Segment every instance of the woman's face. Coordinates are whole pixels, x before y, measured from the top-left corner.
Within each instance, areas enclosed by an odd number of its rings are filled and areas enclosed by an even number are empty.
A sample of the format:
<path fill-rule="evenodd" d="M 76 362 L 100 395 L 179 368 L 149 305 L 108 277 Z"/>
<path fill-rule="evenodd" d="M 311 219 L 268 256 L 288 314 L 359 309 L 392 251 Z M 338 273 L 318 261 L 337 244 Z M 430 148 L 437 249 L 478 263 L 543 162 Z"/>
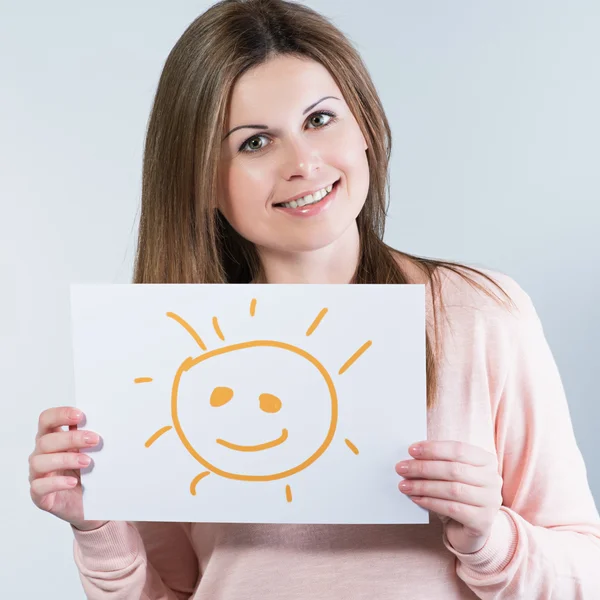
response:
<path fill-rule="evenodd" d="M 319 249 L 336 241 L 353 224 L 365 201 L 369 183 L 369 172 L 366 153 L 367 144 L 356 121 L 329 72 L 320 63 L 289 56 L 279 56 L 247 72 L 240 77 L 232 92 L 221 163 L 219 208 L 234 229 L 241 235 L 261 248 L 283 252 L 299 252 Z M 331 192 L 322 198 L 323 190 Z"/>

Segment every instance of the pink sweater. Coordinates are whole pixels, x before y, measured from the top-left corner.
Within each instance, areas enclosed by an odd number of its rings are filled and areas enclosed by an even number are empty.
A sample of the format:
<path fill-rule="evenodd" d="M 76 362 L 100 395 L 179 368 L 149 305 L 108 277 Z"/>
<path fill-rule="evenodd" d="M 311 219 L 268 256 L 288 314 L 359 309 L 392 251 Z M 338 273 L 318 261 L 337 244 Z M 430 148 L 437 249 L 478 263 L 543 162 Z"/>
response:
<path fill-rule="evenodd" d="M 439 399 L 428 417 L 428 439 L 462 440 L 497 453 L 503 483 L 503 503 L 487 544 L 478 552 L 462 556 L 448 544 L 441 520 L 432 514 L 430 525 L 356 526 L 182 523 L 139 523 L 111 522 L 92 532 L 75 531 L 74 556 L 87 597 L 92 600 L 208 600 L 385 599 L 446 600 L 471 598 L 585 600 L 600 600 L 600 518 L 588 485 L 585 466 L 575 440 L 561 380 L 534 307 L 525 292 L 508 277 L 490 270 L 520 309 L 510 313 L 452 274 L 444 275 L 443 295 L 450 323 L 443 322 L 445 356 L 441 366 Z"/>

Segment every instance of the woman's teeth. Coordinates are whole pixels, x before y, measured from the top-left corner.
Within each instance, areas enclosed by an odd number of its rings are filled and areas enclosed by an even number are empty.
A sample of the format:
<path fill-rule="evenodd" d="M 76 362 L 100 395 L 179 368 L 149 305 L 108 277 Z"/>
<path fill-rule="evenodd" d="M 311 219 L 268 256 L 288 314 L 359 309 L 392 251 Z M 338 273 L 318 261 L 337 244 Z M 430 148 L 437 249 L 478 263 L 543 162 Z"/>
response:
<path fill-rule="evenodd" d="M 307 205 L 316 203 L 320 201 L 327 195 L 332 191 L 333 185 L 330 185 L 325 188 L 301 198 L 290 202 L 282 203 L 280 206 L 287 208 L 296 208 L 301 207 Z"/>

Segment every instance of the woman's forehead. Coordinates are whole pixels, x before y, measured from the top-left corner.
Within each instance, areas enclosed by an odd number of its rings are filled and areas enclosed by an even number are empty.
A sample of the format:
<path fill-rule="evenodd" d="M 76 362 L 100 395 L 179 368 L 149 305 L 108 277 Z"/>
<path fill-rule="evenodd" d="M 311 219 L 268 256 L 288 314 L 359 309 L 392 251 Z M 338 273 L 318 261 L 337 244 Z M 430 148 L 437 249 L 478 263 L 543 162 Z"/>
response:
<path fill-rule="evenodd" d="M 283 56 L 274 58 L 244 73 L 236 83 L 232 91 L 229 107 L 229 118 L 231 126 L 258 119 L 262 116 L 274 116 L 280 113 L 285 114 L 290 111 L 302 113 L 309 105 L 326 96 L 333 96 L 341 98 L 341 93 L 334 80 L 324 66 L 314 61 L 290 56 Z M 238 123 L 232 123 L 233 120 L 242 120 Z"/>

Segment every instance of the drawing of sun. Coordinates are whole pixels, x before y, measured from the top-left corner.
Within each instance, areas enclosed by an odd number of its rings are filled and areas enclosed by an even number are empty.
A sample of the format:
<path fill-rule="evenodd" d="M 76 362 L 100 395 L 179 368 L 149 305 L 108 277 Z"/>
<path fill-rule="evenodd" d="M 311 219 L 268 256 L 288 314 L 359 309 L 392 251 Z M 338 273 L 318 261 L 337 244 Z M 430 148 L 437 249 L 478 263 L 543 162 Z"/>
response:
<path fill-rule="evenodd" d="M 171 424 L 163 426 L 146 440 L 145 445 L 148 449 L 168 431 L 174 430 L 185 449 L 204 469 L 191 480 L 189 491 L 194 496 L 199 482 L 210 474 L 234 480 L 252 482 L 282 480 L 302 471 L 317 461 L 332 444 L 338 425 L 338 396 L 332 375 L 315 356 L 295 344 L 268 339 L 260 339 L 228 344 L 216 316 L 211 319 L 214 331 L 223 344 L 210 350 L 195 330 L 181 316 L 168 311 L 165 315 L 180 324 L 193 338 L 202 352 L 196 356 L 186 358 L 177 369 L 171 385 Z M 338 368 L 337 375 L 343 375 L 373 344 L 369 339 Z M 324 307 L 306 330 L 306 336 L 312 336 L 328 311 Z M 346 437 L 345 444 L 355 455 L 359 454 L 358 448 Z M 284 489 L 287 502 L 293 501 L 291 488 L 288 483 Z M 251 299 L 249 317 L 256 315 L 256 299 Z M 134 384 L 153 382 L 151 377 L 134 378 Z M 226 435 L 229 429 L 235 439 Z M 214 431 L 222 432 L 217 438 Z"/>

